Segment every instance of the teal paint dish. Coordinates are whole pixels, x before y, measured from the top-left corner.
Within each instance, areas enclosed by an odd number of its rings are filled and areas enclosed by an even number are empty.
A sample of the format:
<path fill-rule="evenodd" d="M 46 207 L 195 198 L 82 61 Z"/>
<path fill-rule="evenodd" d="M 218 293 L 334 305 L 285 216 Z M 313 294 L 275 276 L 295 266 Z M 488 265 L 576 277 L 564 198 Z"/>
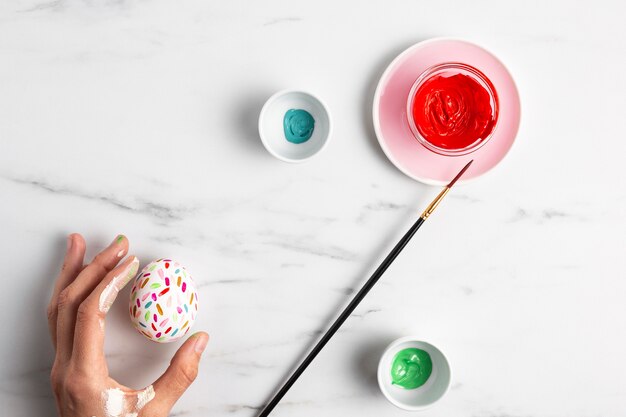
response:
<path fill-rule="evenodd" d="M 259 136 L 264 147 L 272 156 L 284 162 L 291 163 L 302 163 L 309 160 L 324 150 L 332 139 L 333 123 L 329 109 L 321 99 L 313 94 L 302 90 L 282 90 L 269 97 L 260 111 L 258 123 Z M 304 118 L 304 128 L 297 122 L 298 118 L 292 118 L 298 115 L 303 116 L 304 111 L 309 114 Z M 284 128 L 287 121 L 287 130 Z M 301 128 L 303 132 L 298 132 Z"/>
<path fill-rule="evenodd" d="M 285 114 L 283 120 L 283 124 L 285 139 L 289 142 L 296 144 L 300 144 L 309 140 L 312 136 L 315 126 L 315 120 L 311 114 L 305 110 L 301 109 L 290 109 Z"/>

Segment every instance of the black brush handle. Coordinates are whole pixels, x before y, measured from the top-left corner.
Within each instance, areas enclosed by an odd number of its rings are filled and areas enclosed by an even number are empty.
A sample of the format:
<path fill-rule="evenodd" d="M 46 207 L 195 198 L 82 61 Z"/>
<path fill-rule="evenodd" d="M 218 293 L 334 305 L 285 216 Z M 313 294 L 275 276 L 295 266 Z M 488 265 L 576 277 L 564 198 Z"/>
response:
<path fill-rule="evenodd" d="M 269 402 L 265 406 L 258 417 L 267 417 L 319 353 L 338 330 L 380 278 L 404 248 L 426 219 L 420 217 L 395 246 L 352 300 L 335 321 L 332 325 L 285 383 Z"/>

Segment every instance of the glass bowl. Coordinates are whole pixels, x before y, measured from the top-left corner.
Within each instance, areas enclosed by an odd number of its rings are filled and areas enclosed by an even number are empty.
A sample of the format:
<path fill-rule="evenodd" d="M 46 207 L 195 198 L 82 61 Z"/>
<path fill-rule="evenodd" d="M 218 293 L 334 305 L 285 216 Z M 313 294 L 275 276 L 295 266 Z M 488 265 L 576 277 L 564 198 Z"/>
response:
<path fill-rule="evenodd" d="M 468 154 L 475 151 L 486 144 L 490 140 L 498 126 L 498 98 L 494 87 L 490 80 L 479 70 L 471 66 L 460 63 L 445 63 L 430 67 L 419 76 L 414 83 L 410 91 L 407 102 L 407 117 L 410 129 L 416 139 L 425 147 L 431 151 L 441 155 L 450 156 L 459 156 Z M 479 138 L 469 145 L 462 148 L 443 148 L 435 145 L 427 140 L 421 132 L 414 119 L 413 110 L 417 92 L 424 83 L 436 76 L 452 76 L 458 74 L 465 75 L 469 77 L 485 89 L 489 95 L 490 104 L 495 122 L 489 134 L 484 138 Z"/>

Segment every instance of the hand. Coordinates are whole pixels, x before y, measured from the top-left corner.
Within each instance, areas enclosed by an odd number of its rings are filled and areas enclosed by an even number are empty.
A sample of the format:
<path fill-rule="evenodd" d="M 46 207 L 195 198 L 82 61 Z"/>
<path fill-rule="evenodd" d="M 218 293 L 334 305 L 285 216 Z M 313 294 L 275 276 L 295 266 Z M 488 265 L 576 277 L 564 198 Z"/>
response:
<path fill-rule="evenodd" d="M 68 247 L 63 266 L 55 285 L 48 310 L 49 327 L 56 354 L 51 374 L 51 381 L 60 417 L 138 417 L 142 416 L 166 417 L 174 404 L 196 378 L 200 357 L 208 342 L 208 334 L 200 332 L 189 337 L 172 358 L 170 365 L 163 375 L 153 384 L 142 390 L 133 390 L 118 383 L 109 376 L 104 351 L 104 324 L 105 316 L 120 290 L 136 275 L 139 263 L 136 257 L 130 256 L 118 265 L 128 251 L 128 239 L 120 235 L 88 265 L 84 267 L 85 242 L 81 235 L 73 234 L 68 237 Z"/>

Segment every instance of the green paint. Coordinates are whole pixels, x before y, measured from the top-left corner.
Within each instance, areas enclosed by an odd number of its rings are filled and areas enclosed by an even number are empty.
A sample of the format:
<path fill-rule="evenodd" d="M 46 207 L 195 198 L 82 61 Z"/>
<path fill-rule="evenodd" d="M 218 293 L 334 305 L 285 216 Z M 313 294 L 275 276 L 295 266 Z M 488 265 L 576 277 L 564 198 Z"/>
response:
<path fill-rule="evenodd" d="M 301 109 L 290 109 L 285 113 L 283 123 L 285 138 L 290 142 L 296 144 L 300 144 L 309 140 L 313 133 L 315 121 L 310 113 Z"/>
<path fill-rule="evenodd" d="M 124 235 L 118 235 L 118 237 L 116 239 L 116 243 L 118 244 L 122 242 L 124 238 Z"/>
<path fill-rule="evenodd" d="M 393 360 L 391 371 L 392 384 L 397 385 L 406 389 L 415 389 L 426 383 L 432 372 L 432 361 L 430 356 L 426 351 L 415 348 L 407 348 L 397 353 Z"/>

